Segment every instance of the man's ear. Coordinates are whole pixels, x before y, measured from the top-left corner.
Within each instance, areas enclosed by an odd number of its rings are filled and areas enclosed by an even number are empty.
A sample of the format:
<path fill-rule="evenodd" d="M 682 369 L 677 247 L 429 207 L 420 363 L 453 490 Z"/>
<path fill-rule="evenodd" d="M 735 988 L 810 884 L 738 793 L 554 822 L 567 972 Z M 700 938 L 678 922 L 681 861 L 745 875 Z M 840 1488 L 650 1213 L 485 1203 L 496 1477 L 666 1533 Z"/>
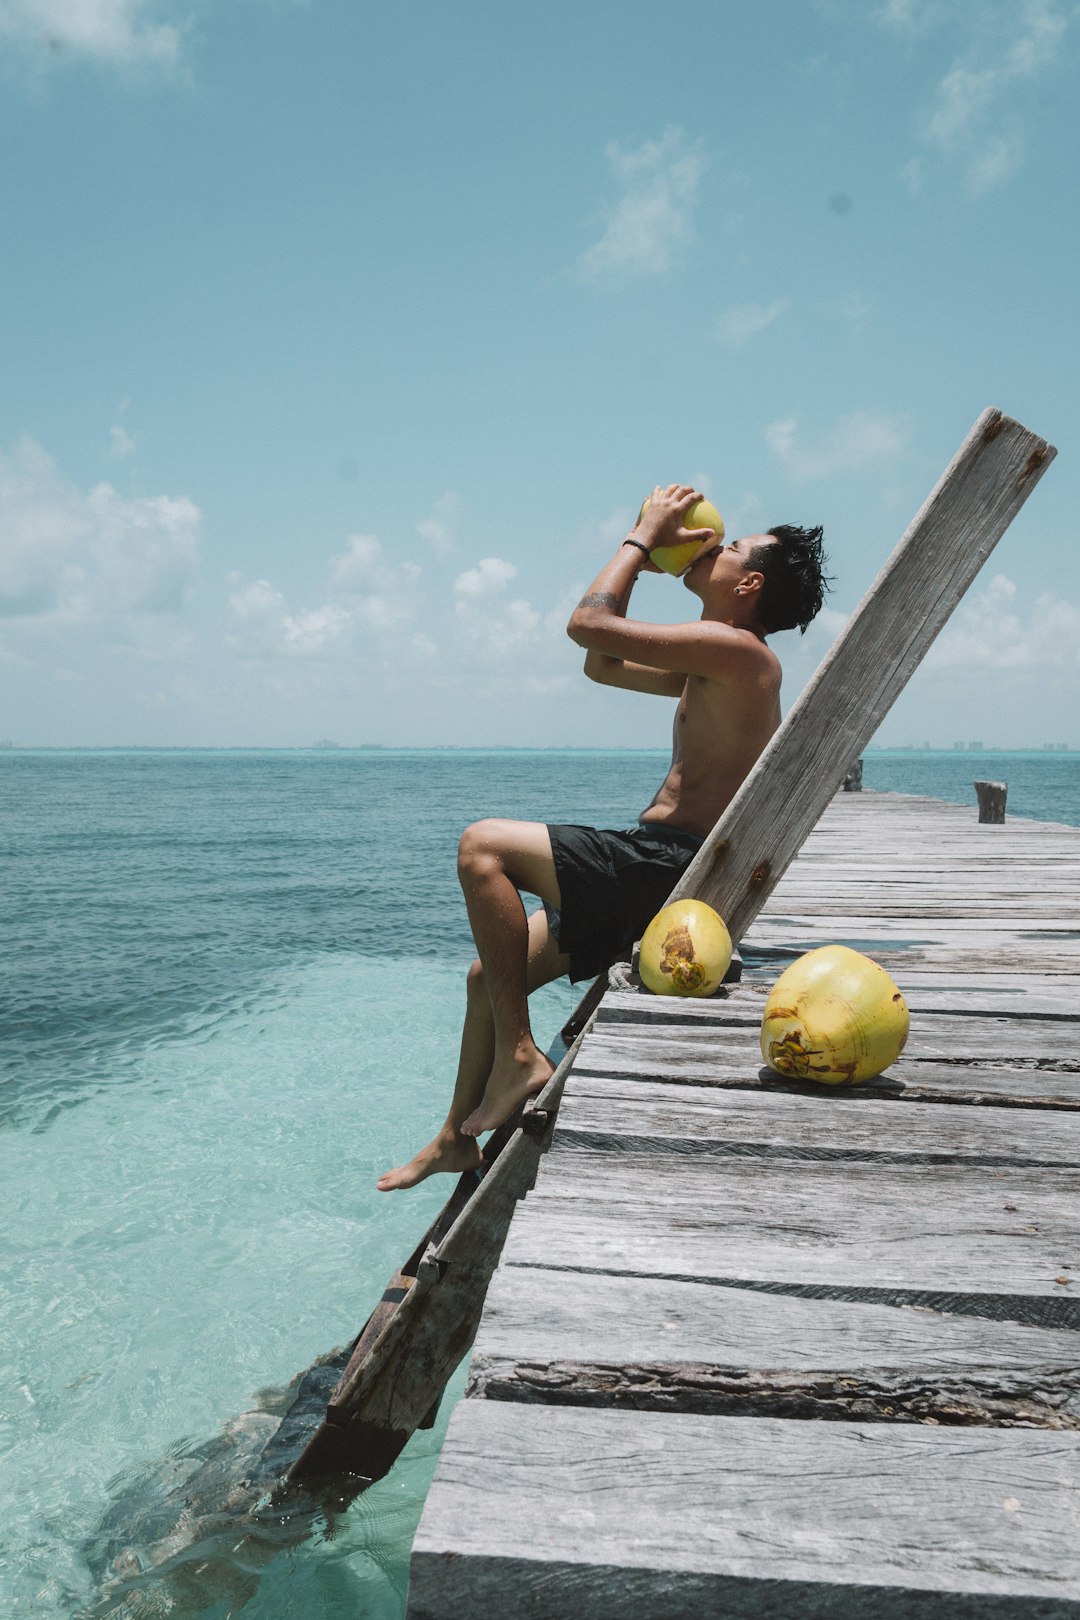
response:
<path fill-rule="evenodd" d="M 744 595 L 755 595 L 760 593 L 765 581 L 765 575 L 759 571 L 752 571 L 742 576 L 739 583 Z"/>

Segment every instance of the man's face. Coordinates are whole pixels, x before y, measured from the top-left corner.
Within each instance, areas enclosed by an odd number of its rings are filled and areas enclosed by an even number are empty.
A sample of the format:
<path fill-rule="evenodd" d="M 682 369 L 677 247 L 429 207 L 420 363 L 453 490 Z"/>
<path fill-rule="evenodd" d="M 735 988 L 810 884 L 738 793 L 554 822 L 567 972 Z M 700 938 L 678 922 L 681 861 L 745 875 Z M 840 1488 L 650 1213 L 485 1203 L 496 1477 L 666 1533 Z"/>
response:
<path fill-rule="evenodd" d="M 755 534 L 732 541 L 719 543 L 706 549 L 682 576 L 684 584 L 696 595 L 723 593 L 733 593 L 736 584 L 751 571 L 750 557 L 758 544 L 775 544 L 775 538 L 769 535 Z"/>

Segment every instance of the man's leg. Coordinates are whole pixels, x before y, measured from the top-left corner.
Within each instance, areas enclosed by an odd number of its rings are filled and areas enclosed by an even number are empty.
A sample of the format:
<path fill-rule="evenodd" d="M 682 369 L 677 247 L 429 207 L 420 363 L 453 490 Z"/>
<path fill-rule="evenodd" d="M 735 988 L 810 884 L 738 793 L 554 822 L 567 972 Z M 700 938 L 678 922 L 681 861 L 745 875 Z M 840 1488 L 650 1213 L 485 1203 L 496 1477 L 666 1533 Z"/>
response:
<path fill-rule="evenodd" d="M 528 1015 L 527 924 L 520 891 L 525 890 L 558 907 L 561 899 L 547 827 L 541 823 L 488 820 L 467 828 L 459 847 L 458 872 L 491 1006 L 494 1029 L 494 1054 L 483 1095 L 462 1125 L 463 1134 L 474 1138 L 503 1124 L 527 1097 L 541 1090 L 553 1071 L 552 1064 L 534 1043 Z"/>
<path fill-rule="evenodd" d="M 433 1141 L 405 1165 L 385 1173 L 377 1182 L 378 1190 L 387 1191 L 410 1187 L 437 1171 L 460 1172 L 480 1164 L 480 1150 L 474 1136 L 465 1136 L 460 1128 L 468 1115 L 481 1103 L 495 1056 L 495 1025 L 483 967 L 477 960 L 469 970 L 467 981 L 467 1005 L 456 1084 L 448 1118 Z M 529 919 L 526 978 L 528 992 L 567 973 L 570 964 L 550 935 L 545 914 L 541 910 Z"/>

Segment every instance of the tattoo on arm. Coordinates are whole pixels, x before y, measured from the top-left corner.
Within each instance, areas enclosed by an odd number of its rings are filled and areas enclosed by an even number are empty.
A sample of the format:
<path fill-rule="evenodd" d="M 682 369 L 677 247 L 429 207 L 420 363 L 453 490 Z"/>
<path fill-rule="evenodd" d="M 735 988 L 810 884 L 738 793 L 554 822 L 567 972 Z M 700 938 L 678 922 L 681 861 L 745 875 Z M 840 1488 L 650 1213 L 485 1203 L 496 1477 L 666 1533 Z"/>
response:
<path fill-rule="evenodd" d="M 616 595 L 610 592 L 593 592 L 585 595 L 578 604 L 579 608 L 601 608 L 611 612 L 618 612 L 618 601 Z"/>

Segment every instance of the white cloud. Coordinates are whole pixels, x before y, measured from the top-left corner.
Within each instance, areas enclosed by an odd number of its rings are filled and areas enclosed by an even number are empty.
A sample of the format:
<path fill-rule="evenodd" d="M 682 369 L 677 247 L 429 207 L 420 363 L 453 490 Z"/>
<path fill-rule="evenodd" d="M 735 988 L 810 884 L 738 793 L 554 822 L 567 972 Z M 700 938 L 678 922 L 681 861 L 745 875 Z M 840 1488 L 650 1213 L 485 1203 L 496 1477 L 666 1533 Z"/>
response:
<path fill-rule="evenodd" d="M 437 554 L 444 554 L 454 549 L 454 519 L 459 503 L 457 495 L 452 492 L 445 492 L 434 504 L 431 513 L 417 524 L 417 533 L 431 545 Z"/>
<path fill-rule="evenodd" d="M 23 438 L 10 456 L 0 456 L 0 528 L 5 540 L 0 555 L 0 617 L 33 621 L 37 625 L 114 622 L 128 615 L 156 615 L 178 610 L 191 596 L 198 566 L 201 516 L 197 506 L 185 496 L 123 497 L 107 482 L 83 492 L 64 476 L 43 449 L 31 439 Z"/>
<path fill-rule="evenodd" d="M 498 661 L 522 652 L 527 644 L 534 642 L 542 617 L 524 598 L 507 596 L 507 588 L 516 575 L 516 568 L 504 559 L 490 557 L 481 559 L 475 568 L 463 572 L 454 582 L 456 619 L 468 645 L 470 658 L 479 661 Z"/>
<path fill-rule="evenodd" d="M 286 614 L 283 619 L 283 628 L 285 644 L 288 649 L 303 652 L 316 652 L 337 638 L 349 624 L 349 614 L 344 610 L 331 604 L 325 604 L 319 608 L 294 615 Z"/>
<path fill-rule="evenodd" d="M 1009 673 L 1074 670 L 1080 676 L 1080 607 L 1049 592 L 1039 594 L 1027 615 L 1018 610 L 1018 588 L 1008 576 L 998 573 L 982 589 L 966 596 L 927 656 L 927 666 L 941 670 L 981 671 L 980 680 L 990 671 Z"/>
<path fill-rule="evenodd" d="M 875 14 L 877 21 L 884 26 L 902 34 L 915 35 L 923 33 L 939 20 L 942 9 L 936 0 L 887 0 Z"/>
<path fill-rule="evenodd" d="M 988 105 L 995 91 L 998 75 L 994 69 L 974 71 L 958 64 L 945 76 L 938 85 L 936 106 L 927 123 L 925 133 L 930 143 L 945 147 L 952 145 L 960 135 L 966 134 L 976 119 Z"/>
<path fill-rule="evenodd" d="M 962 162 L 967 188 L 975 195 L 988 191 L 1012 175 L 1020 165 L 1023 143 L 1004 97 L 1017 86 L 1034 78 L 1056 60 L 1068 19 L 1056 0 L 1029 0 L 1020 12 L 1019 29 L 1010 41 L 991 55 L 957 61 L 938 83 L 934 104 L 921 131 L 925 144 Z"/>
<path fill-rule="evenodd" d="M 116 423 L 110 429 L 110 455 L 115 459 L 125 459 L 134 453 L 136 449 L 135 441 L 122 425 Z"/>
<path fill-rule="evenodd" d="M 56 57 L 75 56 L 116 65 L 152 64 L 169 67 L 179 59 L 180 35 L 177 27 L 155 20 L 153 0 L 0 0 L 0 39 L 7 38 Z"/>
<path fill-rule="evenodd" d="M 624 149 L 614 141 L 605 149 L 606 160 L 621 189 L 618 199 L 606 212 L 604 234 L 583 254 L 579 270 L 585 279 L 596 280 L 612 275 L 658 275 L 671 268 L 676 252 L 692 239 L 691 215 L 706 161 L 700 143 L 689 145 L 682 131 L 670 127 L 659 141 L 647 141 L 635 149 Z"/>
<path fill-rule="evenodd" d="M 459 575 L 454 584 L 454 589 L 463 603 L 485 600 L 489 601 L 500 594 L 516 575 L 517 571 L 514 565 L 503 559 L 491 557 L 481 559 L 475 568 L 466 571 Z"/>
<path fill-rule="evenodd" d="M 1011 78 L 1030 77 L 1054 61 L 1067 25 L 1066 18 L 1053 0 L 1030 0 L 1024 9 L 1024 28 L 1007 53 L 1004 71 Z"/>
<path fill-rule="evenodd" d="M 361 663 L 371 650 L 371 642 L 400 638 L 416 614 L 416 585 L 421 572 L 411 560 L 396 564 L 387 560 L 381 542 L 372 534 L 356 533 L 347 538 L 344 551 L 329 560 L 326 599 L 316 607 L 291 610 L 284 594 L 264 578 L 246 584 L 240 574 L 230 574 L 227 604 L 230 624 L 225 643 L 246 660 L 323 656 L 355 656 Z"/>
<path fill-rule="evenodd" d="M 331 602 L 314 609 L 290 612 L 284 594 L 263 578 L 246 584 L 238 574 L 232 574 L 227 581 L 232 588 L 227 603 L 231 625 L 225 643 L 244 660 L 274 659 L 284 656 L 309 656 L 324 653 L 346 633 L 350 626 L 350 613 Z"/>
<path fill-rule="evenodd" d="M 344 552 L 332 559 L 329 570 L 331 587 L 336 591 L 352 594 L 361 593 L 379 580 L 382 569 L 382 547 L 377 537 L 358 532 L 347 539 Z"/>
<path fill-rule="evenodd" d="M 778 461 L 797 479 L 812 479 L 852 472 L 866 465 L 894 459 L 903 449 L 908 439 L 907 426 L 900 418 L 867 410 L 857 410 L 839 418 L 830 430 L 812 443 L 806 443 L 796 418 L 779 419 L 766 427 L 764 435 L 769 448 Z"/>
<path fill-rule="evenodd" d="M 1022 159 L 1022 142 L 1016 134 L 1009 136 L 994 136 L 988 139 L 982 149 L 973 156 L 968 166 L 967 177 L 968 186 L 973 195 L 980 195 L 1006 180 L 1018 169 Z"/>
<path fill-rule="evenodd" d="M 720 316 L 717 323 L 716 334 L 720 341 L 730 346 L 740 346 L 776 321 L 789 307 L 788 299 L 780 299 L 766 305 L 751 304 L 731 306 Z"/>
<path fill-rule="evenodd" d="M 924 182 L 924 162 L 922 156 L 914 156 L 900 168 L 900 179 L 908 191 L 914 196 L 921 192 Z"/>

